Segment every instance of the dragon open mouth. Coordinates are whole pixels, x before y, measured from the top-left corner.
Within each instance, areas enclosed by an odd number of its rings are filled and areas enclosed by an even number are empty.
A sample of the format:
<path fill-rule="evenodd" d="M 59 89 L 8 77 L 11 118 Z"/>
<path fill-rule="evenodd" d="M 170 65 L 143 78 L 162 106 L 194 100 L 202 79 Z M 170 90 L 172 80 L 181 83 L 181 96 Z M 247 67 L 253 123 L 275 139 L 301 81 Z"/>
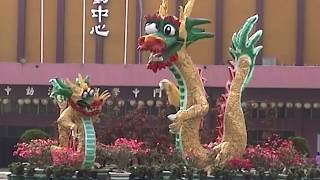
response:
<path fill-rule="evenodd" d="M 166 57 L 166 51 L 167 49 L 165 41 L 161 38 L 153 36 L 148 35 L 146 36 L 142 36 L 139 40 L 138 46 L 138 50 L 142 51 L 146 51 L 150 52 L 149 58 L 148 61 L 147 68 L 152 70 L 155 72 L 170 66 L 174 63 L 173 62 L 177 60 L 177 56 L 175 53 L 174 55 L 167 58 Z"/>
<path fill-rule="evenodd" d="M 85 103 L 81 100 L 76 103 L 74 101 L 70 100 L 69 99 L 69 104 L 77 111 L 86 116 L 94 116 L 100 113 L 102 109 L 102 101 L 94 101 L 93 103 L 89 104 Z"/>

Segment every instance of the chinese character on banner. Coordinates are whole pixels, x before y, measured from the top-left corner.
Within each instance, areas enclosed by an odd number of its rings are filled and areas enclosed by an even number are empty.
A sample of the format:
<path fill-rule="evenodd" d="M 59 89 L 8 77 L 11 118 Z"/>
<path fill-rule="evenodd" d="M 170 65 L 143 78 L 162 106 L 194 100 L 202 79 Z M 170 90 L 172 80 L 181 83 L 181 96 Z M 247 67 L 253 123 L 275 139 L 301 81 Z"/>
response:
<path fill-rule="evenodd" d="M 120 93 L 120 89 L 118 88 L 113 88 L 112 93 L 116 98 Z"/>
<path fill-rule="evenodd" d="M 90 32 L 90 34 L 92 34 L 97 33 L 95 34 L 102 36 L 106 36 L 104 37 L 108 36 L 109 32 L 110 31 L 103 31 L 103 30 L 106 26 L 104 23 L 101 27 L 101 25 L 97 25 L 93 27 L 92 28 Z"/>
<path fill-rule="evenodd" d="M 154 98 L 158 96 L 160 99 L 162 96 L 162 89 L 161 88 L 157 88 L 153 90 L 153 96 Z"/>
<path fill-rule="evenodd" d="M 5 91 L 7 96 L 9 96 L 11 91 L 12 91 L 12 88 L 9 86 L 8 86 L 3 90 Z"/>
<path fill-rule="evenodd" d="M 140 93 L 140 90 L 136 88 L 131 92 L 133 93 L 135 98 L 137 98 L 139 93 Z"/>
<path fill-rule="evenodd" d="M 94 34 L 94 33 L 100 36 L 108 36 L 109 32 L 106 28 L 106 25 L 102 23 L 103 18 L 107 18 L 108 16 L 109 10 L 107 9 L 103 9 L 102 3 L 104 4 L 108 3 L 108 0 L 94 0 L 93 3 L 94 4 L 100 4 L 97 7 L 97 9 L 91 9 L 92 17 L 94 18 L 98 18 L 98 24 L 91 28 L 90 34 Z"/>
<path fill-rule="evenodd" d="M 26 95 L 29 96 L 33 96 L 34 94 L 34 88 L 29 86 L 26 88 Z"/>
<path fill-rule="evenodd" d="M 109 0 L 94 0 L 93 3 L 93 4 L 97 4 L 104 3 L 104 4 L 108 3 Z"/>

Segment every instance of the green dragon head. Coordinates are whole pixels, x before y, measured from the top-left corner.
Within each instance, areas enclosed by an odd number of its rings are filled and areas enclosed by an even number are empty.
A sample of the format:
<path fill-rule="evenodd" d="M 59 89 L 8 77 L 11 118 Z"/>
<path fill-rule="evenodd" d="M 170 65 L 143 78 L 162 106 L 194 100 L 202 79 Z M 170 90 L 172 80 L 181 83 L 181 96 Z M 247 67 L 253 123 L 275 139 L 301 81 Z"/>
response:
<path fill-rule="evenodd" d="M 149 62 L 147 67 L 155 72 L 168 66 L 171 66 L 174 62 L 178 60 L 177 52 L 182 48 L 187 47 L 194 42 L 201 39 L 214 37 L 212 33 L 205 32 L 205 30 L 194 26 L 210 23 L 210 21 L 206 19 L 194 18 L 190 18 L 191 11 L 195 0 L 189 0 L 184 9 L 181 7 L 180 19 L 174 16 L 167 15 L 168 9 L 168 0 L 162 0 L 158 14 L 146 16 L 145 35 L 139 38 L 138 43 L 138 50 L 146 51 L 150 52 Z"/>
<path fill-rule="evenodd" d="M 79 73 L 75 83 L 73 83 L 69 80 L 64 81 L 64 80 L 57 78 L 51 79 L 50 82 L 53 88 L 51 92 L 50 97 L 60 100 L 68 101 L 68 104 L 78 111 L 88 116 L 97 114 L 101 111 L 102 107 L 105 102 L 108 97 L 109 99 L 109 93 L 106 91 L 99 95 L 99 92 L 94 89 L 90 87 L 89 79 L 87 75 L 84 79 Z"/>

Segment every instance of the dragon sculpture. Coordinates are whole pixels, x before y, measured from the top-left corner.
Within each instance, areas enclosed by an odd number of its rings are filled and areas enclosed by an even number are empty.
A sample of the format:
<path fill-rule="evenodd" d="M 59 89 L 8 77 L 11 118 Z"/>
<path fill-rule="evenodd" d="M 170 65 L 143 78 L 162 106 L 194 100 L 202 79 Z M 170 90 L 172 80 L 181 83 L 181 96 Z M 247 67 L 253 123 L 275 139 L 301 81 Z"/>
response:
<path fill-rule="evenodd" d="M 76 83 L 72 83 L 68 78 L 66 81 L 58 78 L 51 79 L 50 82 L 53 87 L 50 96 L 51 97 L 57 100 L 60 110 L 60 115 L 57 121 L 58 125 L 59 141 L 59 147 L 72 147 L 76 151 L 84 154 L 84 157 L 82 165 L 83 168 L 91 168 L 95 160 L 96 152 L 96 140 L 95 131 L 93 125 L 93 121 L 95 121 L 101 112 L 103 105 L 110 96 L 107 90 L 99 94 L 99 89 L 91 89 L 88 77 L 83 78 L 79 73 Z"/>
<path fill-rule="evenodd" d="M 234 67 L 233 80 L 229 84 L 228 93 L 225 97 L 225 107 L 223 107 L 224 112 L 220 116 L 223 120 L 223 126 L 219 129 L 223 131 L 222 136 L 212 149 L 205 148 L 200 142 L 199 131 L 202 120 L 208 112 L 209 106 L 201 75 L 188 54 L 187 49 L 188 46 L 198 40 L 213 37 L 213 34 L 206 32 L 202 29 L 195 26 L 210 23 L 210 21 L 206 19 L 191 18 L 190 16 L 195 0 L 188 0 L 185 6 L 180 8 L 180 18 L 168 15 L 168 0 L 163 0 L 157 14 L 146 16 L 145 35 L 139 38 L 138 43 L 138 50 L 151 52 L 147 68 L 156 72 L 167 67 L 175 76 L 178 86 L 166 79 L 162 80 L 159 84 L 167 93 L 169 103 L 177 107 L 177 113 L 169 115 L 168 118 L 173 121 L 169 126 L 170 132 L 176 134 L 176 148 L 181 151 L 183 155 L 190 154 L 193 158 L 194 166 L 201 169 L 209 170 L 215 166 L 224 166 L 228 160 L 237 156 L 241 156 L 244 151 L 247 144 L 247 135 L 244 115 L 241 106 L 241 95 L 243 90 L 250 80 L 254 69 L 255 60 L 257 55 L 263 46 L 254 47 L 262 35 L 262 30 L 258 31 L 250 37 L 248 37 L 258 19 L 258 16 L 254 16 L 248 19 L 240 30 L 232 36 L 232 45 L 229 50 L 234 59 Z"/>

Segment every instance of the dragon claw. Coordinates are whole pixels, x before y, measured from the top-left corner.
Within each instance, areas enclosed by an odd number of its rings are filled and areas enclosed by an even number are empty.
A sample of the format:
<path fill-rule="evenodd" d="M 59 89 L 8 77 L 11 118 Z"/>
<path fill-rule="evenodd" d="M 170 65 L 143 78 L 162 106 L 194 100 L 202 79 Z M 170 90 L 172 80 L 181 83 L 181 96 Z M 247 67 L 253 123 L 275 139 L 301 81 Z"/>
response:
<path fill-rule="evenodd" d="M 174 123 L 173 123 L 169 125 L 169 129 L 170 133 L 175 134 L 179 133 L 181 128 L 181 124 L 176 122 Z"/>
<path fill-rule="evenodd" d="M 177 116 L 176 114 L 171 114 L 167 116 L 169 120 L 174 121 L 176 120 Z"/>
<path fill-rule="evenodd" d="M 161 90 L 165 89 L 166 84 L 170 83 L 169 82 L 169 80 L 165 79 L 164 79 L 159 82 L 159 86 Z"/>
<path fill-rule="evenodd" d="M 232 37 L 232 41 L 231 46 L 229 49 L 229 52 L 236 62 L 244 55 L 248 56 L 250 59 L 250 69 L 245 81 L 244 86 L 245 88 L 251 79 L 254 68 L 255 61 L 257 56 L 259 52 L 262 48 L 262 46 L 261 46 L 256 47 L 256 45 L 260 39 L 263 33 L 262 29 L 257 31 L 252 35 L 250 37 L 250 33 L 254 28 L 254 26 L 258 20 L 258 15 L 256 15 L 251 17 L 247 20 L 239 31 L 234 33 Z"/>

